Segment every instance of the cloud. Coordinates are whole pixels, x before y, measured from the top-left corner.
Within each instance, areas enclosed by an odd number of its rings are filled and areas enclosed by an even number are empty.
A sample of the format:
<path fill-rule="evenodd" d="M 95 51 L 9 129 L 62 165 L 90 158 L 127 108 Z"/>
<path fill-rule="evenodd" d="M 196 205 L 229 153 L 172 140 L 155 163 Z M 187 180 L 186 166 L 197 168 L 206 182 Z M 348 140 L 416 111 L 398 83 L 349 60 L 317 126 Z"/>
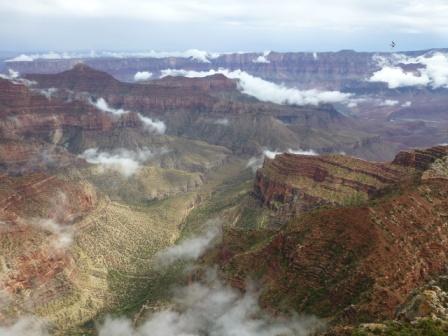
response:
<path fill-rule="evenodd" d="M 275 159 L 276 156 L 285 152 L 277 151 L 273 151 L 269 149 L 265 148 L 262 152 L 262 155 L 258 157 L 253 157 L 249 159 L 246 165 L 247 168 L 251 168 L 254 172 L 258 169 L 262 167 L 264 160 L 266 157 L 270 159 Z M 288 149 L 286 152 L 292 154 L 301 155 L 309 155 L 314 156 L 319 154 L 313 150 L 292 149 Z"/>
<path fill-rule="evenodd" d="M 375 59 L 382 68 L 374 73 L 368 80 L 372 82 L 385 82 L 390 89 L 411 86 L 428 86 L 434 89 L 441 88 L 448 88 L 448 54 L 438 52 L 436 53 L 430 53 L 416 57 L 410 57 L 400 54 L 394 54 L 389 59 L 384 57 L 375 57 Z M 423 66 L 412 72 L 407 72 L 397 65 L 401 63 L 407 65 L 412 64 Z"/>
<path fill-rule="evenodd" d="M 203 234 L 198 236 L 183 240 L 178 244 L 169 247 L 157 253 L 155 259 L 158 266 L 166 267 L 180 260 L 187 261 L 192 261 L 197 259 L 204 253 L 206 249 L 210 248 L 212 244 L 220 234 L 219 226 L 219 222 L 213 222 L 214 225 Z"/>
<path fill-rule="evenodd" d="M 47 328 L 47 324 L 41 320 L 35 317 L 27 316 L 28 317 L 23 317 L 19 319 L 13 324 L 9 326 L 0 326 L 0 336 L 48 336 L 50 335 Z"/>
<path fill-rule="evenodd" d="M 112 152 L 99 152 L 97 148 L 86 149 L 79 157 L 84 158 L 87 162 L 98 165 L 105 169 L 118 171 L 120 173 L 125 177 L 129 177 L 135 174 L 139 169 L 141 165 L 154 157 L 155 153 L 146 147 L 145 148 L 134 151 L 121 148 L 122 149 L 117 149 Z"/>
<path fill-rule="evenodd" d="M 1 74 L 0 72 L 0 78 L 6 79 L 9 80 L 14 81 L 14 80 L 19 78 L 19 73 L 16 71 L 10 68 L 8 70 L 8 74 Z"/>
<path fill-rule="evenodd" d="M 68 59 L 91 58 L 101 58 L 105 57 L 114 58 L 165 58 L 174 57 L 191 59 L 203 63 L 210 63 L 210 59 L 216 58 L 220 54 L 196 49 L 189 49 L 185 51 L 156 51 L 152 50 L 148 51 L 130 52 L 104 51 L 91 51 L 87 53 L 77 53 L 61 52 L 63 53 L 54 52 L 35 54 L 21 54 L 13 58 L 6 60 L 6 62 L 30 62 L 41 59 L 47 60 Z"/>
<path fill-rule="evenodd" d="M 390 107 L 395 106 L 399 104 L 399 101 L 395 100 L 387 99 L 383 101 L 380 104 L 380 106 L 386 106 Z"/>
<path fill-rule="evenodd" d="M 121 109 L 116 109 L 110 106 L 105 99 L 101 97 L 95 101 L 89 100 L 90 103 L 101 111 L 113 114 L 113 115 L 120 116 L 126 114 L 133 112 L 127 110 Z M 139 113 L 137 113 L 145 128 L 150 131 L 154 131 L 160 134 L 164 134 L 166 130 L 166 124 L 162 121 L 158 120 L 154 120 L 148 117 L 146 117 Z"/>
<path fill-rule="evenodd" d="M 253 76 L 242 70 L 237 70 L 231 71 L 226 69 L 222 69 L 205 71 L 197 71 L 177 69 L 166 69 L 161 71 L 161 77 L 169 76 L 204 77 L 216 74 L 222 74 L 229 78 L 239 80 L 239 88 L 241 92 L 259 99 L 260 101 L 271 102 L 278 104 L 303 105 L 317 105 L 321 103 L 349 103 L 352 94 L 335 91 L 321 91 L 313 89 L 309 90 L 299 90 L 295 88 L 290 88 L 264 80 L 258 77 Z"/>
<path fill-rule="evenodd" d="M 162 121 L 158 120 L 154 120 L 148 117 L 146 117 L 140 114 L 138 114 L 140 119 L 144 125 L 147 130 L 151 131 L 155 131 L 160 134 L 164 134 L 166 130 L 166 124 Z"/>
<path fill-rule="evenodd" d="M 58 192 L 56 196 L 51 199 L 51 218 L 32 218 L 27 221 L 29 224 L 42 230 L 50 233 L 50 243 L 57 249 L 66 249 L 72 244 L 75 234 L 75 229 L 73 225 L 71 225 L 72 219 L 66 215 L 70 200 L 67 198 L 66 194 L 62 192 Z M 60 223 L 64 220 L 70 222 L 66 224 Z"/>
<path fill-rule="evenodd" d="M 313 150 L 305 150 L 297 149 L 299 150 L 288 149 L 288 153 L 293 154 L 300 155 L 304 155 L 315 156 L 319 154 Z"/>
<path fill-rule="evenodd" d="M 149 80 L 152 76 L 153 74 L 152 72 L 144 71 L 138 71 L 134 76 L 134 81 L 145 81 Z"/>
<path fill-rule="evenodd" d="M 37 92 L 42 95 L 46 97 L 47 99 L 51 99 L 53 95 L 55 95 L 58 91 L 58 89 L 57 88 L 39 89 L 33 88 L 32 91 Z"/>
<path fill-rule="evenodd" d="M 310 335 L 323 328 L 323 324 L 314 317 L 291 317 L 280 320 L 269 316 L 262 311 L 258 304 L 258 294 L 249 287 L 244 294 L 224 284 L 219 280 L 215 271 L 209 270 L 206 278 L 202 283 L 196 282 L 175 291 L 173 299 L 176 308 L 163 310 L 153 314 L 139 326 L 134 328 L 129 319 L 122 318 L 114 319 L 109 317 L 99 329 L 99 336 L 197 336 L 201 335 L 218 336 L 303 336 Z"/>
<path fill-rule="evenodd" d="M 220 118 L 213 121 L 213 123 L 217 125 L 228 126 L 229 124 L 229 119 L 225 118 Z"/>
<path fill-rule="evenodd" d="M 402 102 L 401 107 L 409 107 L 413 104 L 412 103 L 411 101 L 407 101 L 403 103 Z"/>
<path fill-rule="evenodd" d="M 270 53 L 270 51 L 266 51 L 263 53 L 264 54 L 259 56 L 251 62 L 256 63 L 263 63 L 267 64 L 270 63 L 269 59 L 267 58 Z"/>
<path fill-rule="evenodd" d="M 298 0 L 266 1 L 248 0 L 243 2 L 236 0 L 211 0 L 206 3 L 196 1 L 186 2 L 175 0 L 168 0 L 163 2 L 152 0 L 108 0 L 80 0 L 75 3 L 59 0 L 49 0 L 44 2 L 36 0 L 1 2 L 0 11 L 13 18 L 21 17 L 70 18 L 120 21 L 124 20 L 144 22 L 169 23 L 192 23 L 204 28 L 206 24 L 233 26 L 241 26 L 247 30 L 266 27 L 272 27 L 276 29 L 289 28 L 298 31 L 304 30 L 311 31 L 325 28 L 337 31 L 385 29 L 390 32 L 404 32 L 422 33 L 427 32 L 446 33 L 448 29 L 448 6 L 445 0 L 427 0 L 423 3 L 419 1 L 405 0 L 394 2 L 383 0 L 367 0 L 360 2 L 356 0 L 314 1 L 296 1 Z"/>
<path fill-rule="evenodd" d="M 109 106 L 105 99 L 101 97 L 95 101 L 90 100 L 90 103 L 100 110 L 106 112 L 111 113 L 118 116 L 121 115 L 126 114 L 131 112 L 123 109 L 116 109 L 112 107 Z"/>

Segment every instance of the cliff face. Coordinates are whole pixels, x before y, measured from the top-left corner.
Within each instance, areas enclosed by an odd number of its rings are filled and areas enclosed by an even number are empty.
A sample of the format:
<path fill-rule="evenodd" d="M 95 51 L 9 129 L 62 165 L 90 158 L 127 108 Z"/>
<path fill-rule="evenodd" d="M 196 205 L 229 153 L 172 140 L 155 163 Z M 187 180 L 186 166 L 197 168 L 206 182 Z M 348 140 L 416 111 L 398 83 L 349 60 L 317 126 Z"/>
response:
<path fill-rule="evenodd" d="M 375 53 L 359 53 L 352 51 L 341 51 L 339 52 L 324 52 L 318 53 L 306 52 L 288 53 L 270 52 L 267 63 L 257 63 L 256 59 L 261 55 L 256 53 L 234 54 L 224 54 L 216 58 L 211 58 L 209 63 L 204 63 L 189 59 L 172 57 L 163 59 L 139 58 L 117 59 L 110 58 L 96 59 L 83 59 L 84 63 L 95 68 L 109 73 L 121 80 L 132 81 L 134 74 L 138 71 L 150 71 L 158 76 L 163 69 L 185 69 L 199 71 L 222 68 L 233 70 L 242 70 L 270 81 L 306 88 L 313 87 L 325 89 L 335 89 L 347 86 L 354 82 L 362 80 L 369 73 L 376 69 L 376 65 L 372 58 Z M 37 60 L 33 62 L 8 62 L 8 66 L 22 73 L 56 73 L 69 69 L 80 60 Z"/>
<path fill-rule="evenodd" d="M 374 163 L 350 157 L 338 155 L 314 156 L 287 154 L 282 154 L 273 159 L 266 159 L 262 169 L 258 170 L 256 175 L 254 192 L 264 204 L 273 209 L 281 209 L 285 207 L 294 213 L 299 213 L 323 205 L 348 205 L 367 200 L 379 196 L 387 190 L 412 176 L 412 170 L 392 164 Z"/>
<path fill-rule="evenodd" d="M 7 324 L 28 313 L 48 320 L 57 333 L 66 334 L 67 330 L 84 324 L 106 310 L 113 310 L 125 301 L 134 305 L 155 285 L 141 279 L 153 276 L 152 258 L 156 252 L 172 244 L 179 237 L 182 221 L 199 201 L 227 176 L 226 167 L 240 166 L 241 162 L 229 160 L 230 150 L 198 141 L 150 132 L 145 128 L 139 115 L 134 112 L 115 115 L 96 108 L 87 101 L 88 94 L 61 89 L 48 95 L 29 83 L 0 79 L 0 251 L 0 325 Z M 79 77 L 68 76 L 73 90 L 90 89 L 97 82 L 106 85 L 111 76 L 86 73 L 83 67 L 78 66 Z M 185 89 L 203 92 L 215 85 L 213 79 L 208 82 L 192 83 L 195 87 Z M 97 160 L 86 161 L 80 154 L 87 149 L 98 150 Z M 163 93 L 163 85 L 170 87 L 169 79 L 157 87 Z M 222 78 L 217 77 L 217 86 L 222 85 Z"/>
<path fill-rule="evenodd" d="M 58 74 L 36 75 L 27 75 L 26 78 L 35 82 L 37 88 L 46 89 L 56 87 L 82 94 L 87 90 L 89 95 L 98 98 L 104 98 L 111 107 L 138 112 L 146 116 L 162 120 L 167 124 L 167 134 L 202 140 L 213 144 L 225 146 L 239 153 L 257 154 L 262 147 L 266 147 L 285 150 L 289 148 L 303 147 L 326 151 L 336 148 L 351 150 L 371 137 L 363 132 L 353 132 L 356 122 L 336 111 L 331 105 L 311 106 L 289 106 L 262 102 L 242 94 L 238 89 L 237 82 L 220 75 L 215 75 L 203 78 L 168 77 L 137 84 L 119 82 L 110 76 L 83 64 L 78 64 L 72 69 Z M 343 129 L 344 136 L 337 135 Z"/>
<path fill-rule="evenodd" d="M 332 318 L 334 322 L 350 323 L 394 318 L 396 310 L 406 299 L 415 288 L 424 284 L 430 279 L 446 272 L 445 258 L 448 254 L 446 243 L 448 239 L 447 216 L 448 197 L 447 146 L 412 152 L 415 156 L 431 157 L 423 166 L 410 163 L 375 164 L 342 157 L 308 157 L 284 155 L 266 163 L 257 176 L 255 191 L 260 200 L 272 208 L 278 203 L 286 209 L 300 209 L 302 213 L 294 213 L 288 224 L 277 232 L 260 229 L 243 238 L 238 225 L 225 234 L 222 245 L 217 249 L 215 258 L 221 265 L 224 275 L 238 288 L 247 277 L 257 279 L 262 290 L 260 299 L 264 306 L 277 310 L 295 310 Z M 362 192 L 368 201 L 351 203 L 347 207 L 340 203 L 340 195 Z M 369 195 L 374 195 L 375 199 L 369 201 Z"/>

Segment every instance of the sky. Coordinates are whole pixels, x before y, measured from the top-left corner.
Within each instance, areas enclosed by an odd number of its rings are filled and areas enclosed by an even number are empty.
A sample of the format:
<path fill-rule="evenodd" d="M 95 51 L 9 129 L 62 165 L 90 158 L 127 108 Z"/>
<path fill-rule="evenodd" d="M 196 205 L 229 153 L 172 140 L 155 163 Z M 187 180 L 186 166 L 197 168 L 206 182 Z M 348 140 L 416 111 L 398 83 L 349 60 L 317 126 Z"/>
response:
<path fill-rule="evenodd" d="M 244 51 L 335 51 L 343 49 L 352 49 L 360 51 L 376 51 L 388 50 L 391 39 L 397 41 L 397 50 L 411 50 L 448 47 L 448 0 L 266 0 L 21 0 L 0 0 L 0 50 L 17 52 L 32 51 L 48 51 L 107 50 L 128 51 L 161 50 L 165 51 L 184 50 L 193 48 L 217 52 Z"/>

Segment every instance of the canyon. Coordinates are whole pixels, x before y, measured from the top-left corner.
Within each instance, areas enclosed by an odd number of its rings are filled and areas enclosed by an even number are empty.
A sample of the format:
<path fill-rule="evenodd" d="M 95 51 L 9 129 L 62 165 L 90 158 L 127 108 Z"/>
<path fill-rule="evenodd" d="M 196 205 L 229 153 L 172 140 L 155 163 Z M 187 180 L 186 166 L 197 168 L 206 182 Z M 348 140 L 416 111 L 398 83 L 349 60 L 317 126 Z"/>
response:
<path fill-rule="evenodd" d="M 16 77 L 5 73 L 0 80 L 0 299 L 0 325 L 10 325 L 28 315 L 45 320 L 54 335 L 95 335 L 107 316 L 126 316 L 138 327 L 153 313 L 175 305 L 170 298 L 172 288 L 204 280 L 209 269 L 214 269 L 225 283 L 243 294 L 251 283 L 259 290 L 257 299 L 264 312 L 285 319 L 292 312 L 315 316 L 327 325 L 327 335 L 360 335 L 376 324 L 385 330 L 395 324 L 406 328 L 421 319 L 448 321 L 444 298 L 448 231 L 448 145 L 448 126 L 445 88 L 416 87 L 391 89 L 385 84 L 365 80 L 380 68 L 374 57 L 394 57 L 387 53 L 361 53 L 343 51 L 336 53 L 266 53 L 223 54 L 204 62 L 187 58 L 84 58 L 3 62 L 3 68 L 21 72 Z M 243 87 L 246 77 L 238 78 L 215 72 L 197 76 L 160 75 L 167 69 L 203 71 L 220 68 L 245 71 L 270 83 L 287 89 L 307 91 L 307 95 L 336 90 L 349 94 L 351 100 L 302 104 L 259 99 Z M 178 260 L 166 269 L 160 269 L 160 253 L 200 235 L 211 226 L 221 232 L 190 270 L 188 261 Z M 133 81 L 137 71 L 151 71 L 155 76 L 142 81 Z M 407 52 L 405 57 L 416 57 L 445 50 Z M 428 312 L 423 306 L 427 302 L 436 308 Z M 263 55 L 268 61 L 254 61 Z M 408 63 L 402 68 L 415 71 Z"/>

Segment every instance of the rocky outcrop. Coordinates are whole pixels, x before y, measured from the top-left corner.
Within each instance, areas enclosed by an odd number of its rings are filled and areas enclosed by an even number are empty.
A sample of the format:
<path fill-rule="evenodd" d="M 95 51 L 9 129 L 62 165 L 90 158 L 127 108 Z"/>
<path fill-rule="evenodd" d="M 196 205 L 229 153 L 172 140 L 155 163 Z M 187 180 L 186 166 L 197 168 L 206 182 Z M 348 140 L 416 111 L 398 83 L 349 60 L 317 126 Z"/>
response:
<path fill-rule="evenodd" d="M 448 232 L 447 226 L 448 184 L 439 176 L 428 178 L 411 163 L 410 167 L 393 164 L 360 163 L 355 159 L 344 158 L 347 167 L 333 168 L 337 161 L 327 158 L 307 158 L 284 155 L 266 163 L 260 172 L 260 177 L 270 172 L 277 185 L 257 179 L 256 190 L 269 207 L 277 199 L 303 211 L 277 232 L 261 229 L 249 234 L 237 225 L 226 234 L 214 260 L 220 264 L 225 277 L 238 288 L 249 277 L 257 280 L 261 289 L 261 304 L 274 310 L 307 312 L 330 318 L 339 323 L 369 322 L 394 318 L 396 311 L 407 299 L 414 289 L 424 285 L 430 279 L 446 272 Z M 322 198 L 293 197 L 294 183 L 311 194 L 315 190 L 331 189 L 335 200 L 345 188 L 368 195 L 368 189 L 374 186 L 373 193 L 379 193 L 374 200 L 343 207 L 335 202 L 316 211 L 303 212 L 320 204 Z M 429 168 L 440 172 L 440 165 L 446 164 L 445 160 L 436 160 Z M 446 148 L 430 148 L 426 153 L 443 152 Z"/>
<path fill-rule="evenodd" d="M 277 155 L 275 159 L 266 159 L 262 168 L 257 171 L 255 182 L 254 192 L 263 203 L 272 209 L 287 211 L 295 214 L 325 205 L 352 205 L 379 196 L 409 176 L 412 172 L 408 169 L 392 164 L 374 163 L 346 156 L 336 155 L 317 156 L 289 154 Z"/>
<path fill-rule="evenodd" d="M 431 164 L 438 159 L 448 155 L 448 146 L 437 146 L 432 148 L 424 150 L 419 150 L 419 149 L 400 152 L 396 157 L 393 162 L 394 164 L 403 166 L 412 167 L 420 170 L 424 170 L 428 169 Z"/>

